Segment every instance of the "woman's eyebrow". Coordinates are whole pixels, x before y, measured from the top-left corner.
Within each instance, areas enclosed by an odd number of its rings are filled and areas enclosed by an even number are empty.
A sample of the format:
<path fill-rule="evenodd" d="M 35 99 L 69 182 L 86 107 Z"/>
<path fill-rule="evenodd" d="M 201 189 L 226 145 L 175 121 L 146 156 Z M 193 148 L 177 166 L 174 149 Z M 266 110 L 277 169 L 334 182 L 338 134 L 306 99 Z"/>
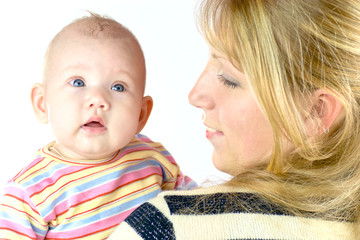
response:
<path fill-rule="evenodd" d="M 216 59 L 223 58 L 221 57 L 215 53 L 211 53 L 211 57 L 215 59 Z"/>

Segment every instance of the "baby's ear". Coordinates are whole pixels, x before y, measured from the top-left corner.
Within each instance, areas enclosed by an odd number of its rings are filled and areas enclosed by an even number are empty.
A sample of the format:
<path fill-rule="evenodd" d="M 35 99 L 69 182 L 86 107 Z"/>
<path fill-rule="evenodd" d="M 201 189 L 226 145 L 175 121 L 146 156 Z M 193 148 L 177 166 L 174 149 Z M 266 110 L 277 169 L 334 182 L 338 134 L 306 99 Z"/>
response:
<path fill-rule="evenodd" d="M 153 105 L 153 101 L 151 97 L 149 96 L 144 96 L 142 102 L 142 106 L 139 118 L 139 121 L 137 133 L 140 133 L 141 131 L 144 127 L 145 126 L 148 119 L 152 110 Z"/>
<path fill-rule="evenodd" d="M 31 99 L 34 112 L 36 117 L 40 122 L 45 124 L 48 123 L 48 116 L 45 99 L 45 90 L 43 85 L 38 83 L 34 85 L 33 86 L 31 92 Z"/>

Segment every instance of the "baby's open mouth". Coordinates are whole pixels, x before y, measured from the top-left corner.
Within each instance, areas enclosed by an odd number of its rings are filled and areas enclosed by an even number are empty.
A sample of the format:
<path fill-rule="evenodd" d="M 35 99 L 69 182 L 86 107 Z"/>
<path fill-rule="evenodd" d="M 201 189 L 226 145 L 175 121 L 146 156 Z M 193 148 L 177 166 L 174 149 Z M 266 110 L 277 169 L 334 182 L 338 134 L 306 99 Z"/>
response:
<path fill-rule="evenodd" d="M 103 124 L 102 124 L 99 122 L 95 121 L 91 121 L 91 122 L 85 124 L 82 126 L 89 127 L 95 127 L 93 128 L 100 127 L 104 127 Z"/>
<path fill-rule="evenodd" d="M 100 134 L 106 131 L 107 129 L 103 121 L 100 117 L 92 117 L 84 124 L 83 124 L 81 128 L 86 132 L 90 134 Z"/>

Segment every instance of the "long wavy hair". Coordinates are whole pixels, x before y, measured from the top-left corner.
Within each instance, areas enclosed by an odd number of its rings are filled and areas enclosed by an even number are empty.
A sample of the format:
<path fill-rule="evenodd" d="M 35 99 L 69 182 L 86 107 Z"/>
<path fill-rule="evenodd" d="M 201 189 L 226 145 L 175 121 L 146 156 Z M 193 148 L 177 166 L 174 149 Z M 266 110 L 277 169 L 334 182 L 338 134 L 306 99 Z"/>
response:
<path fill-rule="evenodd" d="M 199 4 L 198 27 L 209 44 L 219 51 L 225 54 L 236 68 L 244 72 L 251 84 L 259 102 L 270 122 L 274 133 L 274 142 L 272 158 L 266 169 L 249 171 L 245 171 L 232 179 L 228 184 L 237 185 L 253 189 L 274 201 L 286 207 L 296 214 L 318 216 L 343 221 L 359 222 L 360 188 L 360 1 L 353 0 L 205 0 Z M 333 93 L 341 103 L 343 108 L 341 116 L 330 128 L 328 133 L 320 132 L 316 138 L 309 138 L 304 121 L 304 115 L 309 112 L 305 107 L 304 101 L 317 89 L 324 89 Z M 296 151 L 289 156 L 282 148 L 284 136 L 295 146 Z M 318 116 L 312 116 L 315 122 Z"/>

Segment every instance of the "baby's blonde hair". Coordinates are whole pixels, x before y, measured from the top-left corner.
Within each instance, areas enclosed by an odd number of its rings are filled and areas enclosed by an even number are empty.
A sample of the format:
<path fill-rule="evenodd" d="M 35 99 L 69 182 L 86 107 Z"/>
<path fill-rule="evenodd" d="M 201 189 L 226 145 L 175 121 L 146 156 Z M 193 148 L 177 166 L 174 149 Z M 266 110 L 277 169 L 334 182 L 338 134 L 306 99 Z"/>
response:
<path fill-rule="evenodd" d="M 242 185 L 254 189 L 298 214 L 306 213 L 333 219 L 352 221 L 359 221 L 360 197 L 360 40 L 360 1 L 348 0 L 275 0 L 206 0 L 201 2 L 198 23 L 199 28 L 210 45 L 227 56 L 236 68 L 244 72 L 249 80 L 260 104 L 271 123 L 274 133 L 274 145 L 272 158 L 266 170 L 244 172 L 232 180 L 230 184 Z M 326 89 L 334 94 L 342 104 L 343 114 L 337 123 L 332 125 L 328 134 L 322 134 L 314 140 L 308 138 L 304 121 L 304 115 L 308 110 L 303 102 L 316 90 L 321 88 Z M 284 154 L 283 145 L 283 135 L 296 146 L 297 152 L 291 156 Z"/>

